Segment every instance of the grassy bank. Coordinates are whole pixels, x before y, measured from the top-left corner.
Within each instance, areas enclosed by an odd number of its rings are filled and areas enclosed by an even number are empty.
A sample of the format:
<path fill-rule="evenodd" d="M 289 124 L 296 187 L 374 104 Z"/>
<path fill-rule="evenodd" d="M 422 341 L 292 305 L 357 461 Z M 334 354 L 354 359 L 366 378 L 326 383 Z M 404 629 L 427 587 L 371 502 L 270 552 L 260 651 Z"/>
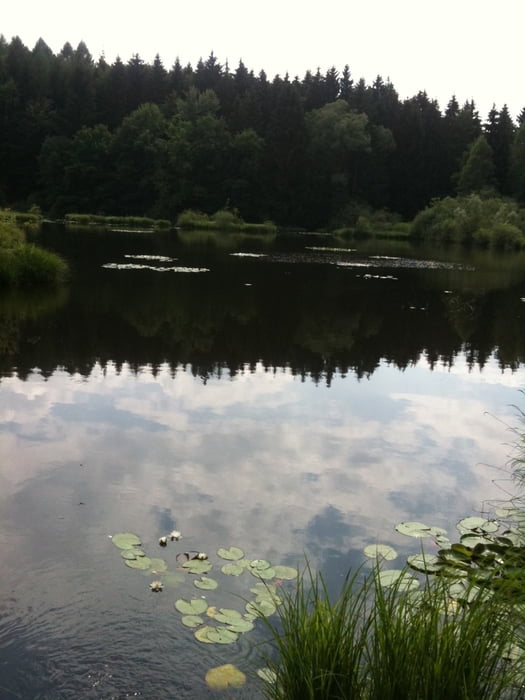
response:
<path fill-rule="evenodd" d="M 26 242 L 25 233 L 13 220 L 0 220 L 0 285 L 12 287 L 26 287 L 36 285 L 56 285 L 64 280 L 68 272 L 67 264 L 58 256 L 48 251 Z"/>
<path fill-rule="evenodd" d="M 169 230 L 171 227 L 171 221 L 162 219 L 155 219 L 147 217 L 127 216 L 107 216 L 92 214 L 69 213 L 65 215 L 65 224 L 76 227 L 85 226 L 105 228 L 129 230 Z"/>
<path fill-rule="evenodd" d="M 275 233 L 277 229 L 275 225 L 271 222 L 267 221 L 261 224 L 247 223 L 236 213 L 228 210 L 220 210 L 210 216 L 206 214 L 192 210 L 188 210 L 181 213 L 177 220 L 177 225 L 182 229 L 207 230 L 212 230 L 228 232 L 263 233 Z"/>
<path fill-rule="evenodd" d="M 264 690 L 270 700 L 312 700 L 345 699 L 368 700 L 497 700 L 520 697 L 524 665 L 508 659 L 520 639 L 522 616 L 498 596 L 469 584 L 452 598 L 449 583 L 439 578 L 426 578 L 420 591 L 412 590 L 414 578 L 406 571 L 392 585 L 385 588 L 381 570 L 377 567 L 367 577 L 356 572 L 346 580 L 339 598 L 334 602 L 330 601 L 322 575 L 313 575 L 308 568 L 298 580 L 295 591 L 282 593 L 277 622 L 264 618 L 272 643 L 272 651 L 266 656 L 267 668 Z"/>

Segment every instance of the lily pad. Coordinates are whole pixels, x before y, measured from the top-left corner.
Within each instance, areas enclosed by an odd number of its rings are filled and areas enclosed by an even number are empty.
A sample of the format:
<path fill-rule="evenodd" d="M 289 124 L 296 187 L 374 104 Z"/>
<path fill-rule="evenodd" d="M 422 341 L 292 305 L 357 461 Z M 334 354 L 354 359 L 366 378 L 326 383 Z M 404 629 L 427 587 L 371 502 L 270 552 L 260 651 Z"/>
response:
<path fill-rule="evenodd" d="M 158 558 L 151 558 L 150 562 L 151 560 L 150 568 L 158 572 L 163 572 L 167 571 L 168 566 L 165 560 Z"/>
<path fill-rule="evenodd" d="M 246 604 L 245 608 L 248 613 L 258 616 L 263 616 L 268 617 L 276 612 L 276 607 L 274 603 L 267 599 L 263 599 L 258 601 L 253 601 Z"/>
<path fill-rule="evenodd" d="M 196 580 L 193 582 L 196 587 L 203 590 L 215 590 L 218 586 L 218 582 L 214 579 L 203 576 L 201 579 Z"/>
<path fill-rule="evenodd" d="M 227 549 L 223 548 L 219 548 L 217 551 L 218 556 L 224 559 L 236 561 L 241 559 L 245 556 L 243 550 L 237 547 L 232 546 Z"/>
<path fill-rule="evenodd" d="M 397 551 L 390 546 L 379 544 L 372 544 L 364 548 L 364 553 L 367 557 L 372 558 L 380 558 L 386 560 L 394 560 L 397 556 Z"/>
<path fill-rule="evenodd" d="M 121 549 L 132 549 L 133 547 L 140 546 L 141 542 L 140 538 L 136 535 L 132 533 L 118 533 L 112 536 L 112 541 L 114 545 Z"/>
<path fill-rule="evenodd" d="M 163 582 L 164 586 L 171 587 L 175 587 L 179 584 L 184 582 L 186 580 L 186 576 L 184 574 L 177 572 L 168 572 L 163 575 Z"/>
<path fill-rule="evenodd" d="M 216 629 L 212 626 L 206 625 L 197 629 L 194 634 L 195 638 L 199 641 L 203 643 L 212 644 L 213 642 L 207 637 L 207 633 Z"/>
<path fill-rule="evenodd" d="M 244 570 L 244 568 L 236 564 L 232 563 L 230 564 L 226 564 L 221 567 L 221 571 L 226 575 L 238 576 L 242 574 Z"/>
<path fill-rule="evenodd" d="M 242 615 L 239 611 L 231 609 L 221 608 L 219 612 L 215 614 L 214 618 L 219 622 L 227 624 L 232 624 L 237 621 L 242 620 Z"/>
<path fill-rule="evenodd" d="M 186 626 L 191 628 L 195 628 L 203 624 L 203 620 L 200 616 L 196 615 L 186 615 L 182 617 L 182 624 Z"/>
<path fill-rule="evenodd" d="M 257 560 L 252 560 L 250 563 L 250 568 L 253 570 L 261 571 L 270 568 L 271 564 L 267 561 L 263 559 L 255 559 Z"/>
<path fill-rule="evenodd" d="M 239 636 L 238 633 L 229 630 L 225 627 L 218 627 L 213 629 L 207 633 L 207 637 L 211 642 L 219 644 L 229 644 L 233 643 L 237 641 Z"/>
<path fill-rule="evenodd" d="M 261 579 L 268 580 L 276 577 L 275 569 L 273 567 L 269 567 L 261 570 L 256 569 L 252 568 L 251 571 L 252 575 L 256 577 Z"/>
<path fill-rule="evenodd" d="M 298 574 L 298 570 L 293 567 L 280 565 L 271 567 L 273 568 L 275 577 L 279 579 L 286 580 L 291 580 L 297 578 Z"/>
<path fill-rule="evenodd" d="M 209 561 L 201 560 L 190 560 L 181 565 L 182 567 L 190 573 L 202 575 L 208 573 L 212 569 L 212 565 Z"/>
<path fill-rule="evenodd" d="M 395 530 L 402 534 L 418 538 L 427 537 L 435 537 L 445 535 L 447 534 L 446 530 L 433 526 L 429 526 L 423 523 L 416 521 L 410 521 L 408 522 L 402 522 L 395 526 Z"/>
<path fill-rule="evenodd" d="M 254 624 L 250 621 L 244 619 L 240 619 L 230 623 L 227 628 L 229 630 L 240 634 L 242 633 L 246 633 L 254 629 Z"/>
<path fill-rule="evenodd" d="M 125 549 L 121 550 L 121 554 L 120 554 L 123 559 L 129 560 L 133 560 L 137 558 L 137 556 L 134 549 Z"/>
<path fill-rule="evenodd" d="M 381 586 L 386 587 L 396 586 L 399 591 L 405 591 L 412 590 L 419 587 L 419 582 L 416 578 L 406 574 L 406 573 L 399 569 L 390 569 L 379 572 L 379 582 Z"/>
<path fill-rule="evenodd" d="M 136 569 L 143 570 L 149 569 L 151 564 L 151 560 L 147 557 L 141 557 L 141 558 L 129 560 L 126 558 L 125 563 L 128 567 Z"/>
<path fill-rule="evenodd" d="M 463 519 L 457 523 L 457 529 L 461 534 L 465 534 L 474 532 L 480 534 L 496 532 L 499 528 L 499 524 L 495 521 L 486 519 L 481 517 L 469 517 Z"/>
<path fill-rule="evenodd" d="M 208 606 L 207 602 L 204 599 L 201 598 L 197 599 L 193 599 L 189 601 L 183 600 L 185 599 L 180 599 L 175 602 L 175 608 L 184 615 L 199 615 L 205 612 Z"/>
<path fill-rule="evenodd" d="M 438 556 L 430 554 L 419 554 L 410 556 L 407 559 L 409 566 L 417 571 L 427 573 L 435 573 L 440 571 L 442 567 L 442 563 Z"/>
<path fill-rule="evenodd" d="M 230 687 L 238 688 L 243 686 L 246 682 L 246 678 L 245 674 L 232 664 L 227 664 L 209 670 L 206 674 L 205 679 L 208 686 L 214 690 L 223 690 Z"/>

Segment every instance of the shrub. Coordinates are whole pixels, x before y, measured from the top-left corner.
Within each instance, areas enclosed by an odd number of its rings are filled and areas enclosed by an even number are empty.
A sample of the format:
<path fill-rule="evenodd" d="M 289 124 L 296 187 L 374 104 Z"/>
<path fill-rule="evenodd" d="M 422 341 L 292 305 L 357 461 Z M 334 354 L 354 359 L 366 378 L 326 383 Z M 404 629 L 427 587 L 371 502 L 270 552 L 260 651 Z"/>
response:
<path fill-rule="evenodd" d="M 515 202 L 495 197 L 488 197 L 484 199 L 479 194 L 472 194 L 467 196 L 454 198 L 450 197 L 433 201 L 429 207 L 416 215 L 413 221 L 411 235 L 416 238 L 434 241 L 488 244 L 504 248 L 514 248 L 522 246 L 525 233 L 525 212 L 519 210 Z"/>
<path fill-rule="evenodd" d="M 185 210 L 177 217 L 177 225 L 183 229 L 210 228 L 210 220 L 207 215 L 197 211 L 189 210 Z"/>
<path fill-rule="evenodd" d="M 56 284 L 64 280 L 67 274 L 68 268 L 64 260 L 55 254 L 36 246 L 27 244 L 23 233 L 14 222 L 0 222 L 0 283 L 5 286 L 28 286 L 38 284 Z"/>
<path fill-rule="evenodd" d="M 6 221 L 0 221 L 0 251 L 16 248 L 25 242 L 25 237 L 22 230 L 12 222 Z"/>
<path fill-rule="evenodd" d="M 495 247 L 506 249 L 516 249 L 522 247 L 525 241 L 525 237 L 520 229 L 515 225 L 508 223 L 502 223 L 496 222 L 492 229 L 492 242 Z"/>

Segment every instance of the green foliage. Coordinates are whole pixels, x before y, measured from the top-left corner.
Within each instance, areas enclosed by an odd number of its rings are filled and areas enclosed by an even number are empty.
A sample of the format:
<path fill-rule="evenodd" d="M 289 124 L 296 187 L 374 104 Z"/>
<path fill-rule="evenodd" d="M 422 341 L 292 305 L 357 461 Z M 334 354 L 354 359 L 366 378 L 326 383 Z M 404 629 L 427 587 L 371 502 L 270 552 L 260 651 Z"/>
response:
<path fill-rule="evenodd" d="M 381 570 L 377 567 L 361 581 L 358 572 L 349 575 L 338 598 L 332 603 L 321 575 L 313 575 L 309 567 L 298 579 L 295 591 L 283 593 L 276 624 L 262 615 L 276 652 L 266 655 L 267 672 L 259 675 L 263 678 L 266 697 L 276 700 L 319 700 L 341 698 L 358 698 L 362 700 L 419 700 L 426 698 L 449 700 L 495 700 L 519 697 L 523 668 L 521 663 L 508 663 L 509 648 L 518 638 L 521 616 L 494 597 L 478 591 L 462 604 L 451 601 L 447 586 L 439 579 L 426 579 L 423 590 L 413 594 L 405 584 L 408 574 L 401 571 L 391 586 L 381 585 Z"/>
<path fill-rule="evenodd" d="M 135 229 L 168 230 L 171 226 L 171 221 L 164 219 L 156 219 L 148 217 L 130 216 L 107 216 L 91 214 L 73 213 L 69 213 L 65 215 L 65 221 L 66 225 L 79 226 L 93 226 L 117 228 L 124 227 Z"/>
<path fill-rule="evenodd" d="M 483 198 L 477 194 L 471 194 L 464 197 L 448 198 L 433 201 L 430 206 L 416 216 L 412 224 L 411 237 L 436 242 L 477 243 L 502 248 L 519 248 L 525 244 L 525 226 L 524 213 L 513 201 L 495 197 Z"/>
<path fill-rule="evenodd" d="M 7 286 L 18 286 L 22 287 L 42 284 L 47 285 L 54 285 L 60 283 L 66 278 L 68 269 L 67 264 L 58 256 L 41 248 L 26 243 L 23 231 L 12 221 L 0 221 L 0 285 Z"/>
<path fill-rule="evenodd" d="M 494 156 L 493 151 L 485 136 L 482 133 L 470 147 L 466 156 L 465 162 L 458 176 L 458 195 L 466 195 L 472 192 L 481 192 L 495 187 L 496 182 L 495 175 Z"/>
<path fill-rule="evenodd" d="M 196 230 L 213 230 L 230 232 L 233 231 L 240 231 L 250 233 L 276 233 L 276 227 L 273 222 L 267 221 L 261 224 L 246 223 L 236 212 L 224 209 L 218 211 L 211 216 L 197 211 L 190 210 L 186 210 L 179 215 L 177 219 L 177 226 L 183 229 Z"/>

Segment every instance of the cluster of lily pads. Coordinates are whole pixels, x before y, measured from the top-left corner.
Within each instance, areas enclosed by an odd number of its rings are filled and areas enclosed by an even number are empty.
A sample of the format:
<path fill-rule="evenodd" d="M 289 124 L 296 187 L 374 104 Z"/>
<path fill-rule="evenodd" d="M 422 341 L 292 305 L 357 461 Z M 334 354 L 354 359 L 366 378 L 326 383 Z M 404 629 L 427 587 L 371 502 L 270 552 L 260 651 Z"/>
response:
<path fill-rule="evenodd" d="M 404 522 L 396 525 L 395 530 L 402 534 L 417 538 L 431 538 L 439 549 L 435 554 L 422 551 L 407 558 L 407 565 L 416 572 L 445 577 L 451 580 L 451 597 L 461 597 L 465 590 L 471 590 L 471 585 L 488 585 L 491 590 L 504 588 L 506 593 L 523 601 L 525 597 L 525 511 L 511 505 L 496 509 L 495 513 L 501 520 L 473 516 L 462 519 L 455 525 L 460 536 L 455 543 L 448 536 L 446 530 L 419 522 Z M 420 582 L 416 576 L 408 576 L 400 569 L 386 569 L 380 572 L 381 583 L 385 586 L 395 585 L 400 580 L 406 589 L 417 588 Z M 389 545 L 369 545 L 364 551 L 366 556 L 392 562 L 397 556 L 397 552 Z"/>
<path fill-rule="evenodd" d="M 178 599 L 175 603 L 175 609 L 182 614 L 182 624 L 195 630 L 194 635 L 197 640 L 204 643 L 230 644 L 237 641 L 240 635 L 252 630 L 257 616 L 268 616 L 276 612 L 276 607 L 281 601 L 277 592 L 277 586 L 287 580 L 297 578 L 298 572 L 293 566 L 273 565 L 267 560 L 245 558 L 243 550 L 238 547 L 232 546 L 216 550 L 218 557 L 226 562 L 219 568 L 223 575 L 238 577 L 245 573 L 250 574 L 259 581 L 249 589 L 254 598 L 246 603 L 242 611 L 210 605 L 204 597 L 191 597 L 187 599 Z M 201 591 L 213 591 L 219 587 L 219 580 L 207 575 L 214 567 L 207 554 L 200 552 L 181 552 L 176 555 L 177 572 L 169 572 L 166 560 L 155 557 L 148 557 L 142 547 L 142 542 L 138 536 L 132 533 L 118 533 L 112 537 L 112 543 L 121 550 L 121 556 L 128 567 L 141 570 L 149 574 L 159 576 L 159 580 L 150 583 L 151 590 L 157 592 L 163 590 L 163 580 L 179 583 L 184 580 L 184 574 L 198 575 L 193 581 L 194 587 Z M 161 537 L 158 544 L 163 547 L 167 545 L 168 540 L 177 541 L 182 537 L 179 531 L 173 531 L 170 536 Z"/>

